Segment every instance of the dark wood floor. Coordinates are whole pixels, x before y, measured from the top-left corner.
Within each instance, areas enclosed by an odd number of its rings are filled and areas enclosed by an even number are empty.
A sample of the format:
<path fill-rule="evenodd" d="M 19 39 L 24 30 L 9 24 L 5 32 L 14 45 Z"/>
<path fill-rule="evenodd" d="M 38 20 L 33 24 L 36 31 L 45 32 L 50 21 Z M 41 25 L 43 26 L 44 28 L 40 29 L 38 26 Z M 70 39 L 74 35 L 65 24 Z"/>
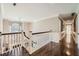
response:
<path fill-rule="evenodd" d="M 60 56 L 59 45 L 58 43 L 51 42 L 49 43 L 38 50 L 33 53 L 32 56 Z"/>
<path fill-rule="evenodd" d="M 22 47 L 21 50 L 19 51 L 19 55 L 16 54 L 15 52 L 16 52 L 16 50 L 15 51 L 8 52 L 7 54 L 3 54 L 2 56 L 63 56 L 60 54 L 60 45 L 58 43 L 55 43 L 55 42 L 51 42 L 45 45 L 46 45 L 36 51 L 34 53 L 30 55 L 28 52 L 28 51 L 25 50 L 25 48 Z M 79 53 L 78 54 L 79 55 Z M 79 52 L 79 51 L 78 51 Z M 15 53 L 15 54 L 14 54 Z M 16 55 L 15 54 L 16 54 Z"/>
<path fill-rule="evenodd" d="M 32 54 L 32 56 L 64 56 L 64 55 L 60 53 L 62 52 L 59 44 L 54 42 L 51 42 L 47 44 Z M 79 56 L 79 49 L 78 52 L 76 56 Z M 74 55 L 73 54 L 73 56 L 74 56 Z"/>

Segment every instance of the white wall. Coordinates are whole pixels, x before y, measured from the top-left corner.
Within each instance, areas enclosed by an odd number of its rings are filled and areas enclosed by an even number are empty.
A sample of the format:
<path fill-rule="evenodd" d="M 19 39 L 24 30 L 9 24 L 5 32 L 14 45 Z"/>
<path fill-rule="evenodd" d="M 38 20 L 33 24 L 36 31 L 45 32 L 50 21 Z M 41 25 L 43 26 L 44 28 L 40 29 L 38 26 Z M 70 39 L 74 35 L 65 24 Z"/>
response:
<path fill-rule="evenodd" d="M 78 5 L 76 10 L 77 16 L 77 20 L 76 24 L 77 28 L 77 33 L 79 33 L 79 5 Z M 79 49 L 79 35 L 77 35 L 77 39 L 78 47 Z"/>
<path fill-rule="evenodd" d="M 77 20 L 77 31 L 79 34 L 79 15 L 78 13 Z M 77 35 L 77 39 L 78 47 L 79 49 L 79 35 Z"/>
<path fill-rule="evenodd" d="M 52 33 L 52 37 L 51 38 L 53 42 L 59 43 L 60 37 L 60 32 L 54 32 L 56 33 Z"/>
<path fill-rule="evenodd" d="M 33 23 L 33 27 L 32 31 L 35 32 L 45 31 L 52 30 L 54 32 L 59 32 L 60 30 L 60 19 L 59 21 L 58 17 L 52 17 L 54 18 L 50 18 L 43 20 L 41 20 L 37 22 Z"/>

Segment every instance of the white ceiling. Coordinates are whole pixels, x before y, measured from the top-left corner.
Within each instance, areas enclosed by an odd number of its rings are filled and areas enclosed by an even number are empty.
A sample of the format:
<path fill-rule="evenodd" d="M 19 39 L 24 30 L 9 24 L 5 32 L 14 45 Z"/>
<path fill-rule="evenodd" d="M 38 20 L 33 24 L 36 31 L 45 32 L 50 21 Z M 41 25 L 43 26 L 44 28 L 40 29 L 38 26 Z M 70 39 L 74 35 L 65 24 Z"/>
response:
<path fill-rule="evenodd" d="M 10 20 L 19 21 L 23 21 L 21 20 L 26 21 L 36 21 L 41 20 L 47 18 L 56 16 L 62 13 L 68 13 L 76 11 L 77 8 L 79 4 L 75 4 L 69 3 L 71 4 L 66 3 L 64 4 L 65 3 L 61 4 L 57 3 L 59 4 L 53 3 L 17 3 L 16 6 L 12 6 L 14 5 L 11 3 L 7 3 L 5 4 L 6 3 L 2 4 L 2 8 L 3 14 L 2 14 L 4 18 L 6 18 Z"/>

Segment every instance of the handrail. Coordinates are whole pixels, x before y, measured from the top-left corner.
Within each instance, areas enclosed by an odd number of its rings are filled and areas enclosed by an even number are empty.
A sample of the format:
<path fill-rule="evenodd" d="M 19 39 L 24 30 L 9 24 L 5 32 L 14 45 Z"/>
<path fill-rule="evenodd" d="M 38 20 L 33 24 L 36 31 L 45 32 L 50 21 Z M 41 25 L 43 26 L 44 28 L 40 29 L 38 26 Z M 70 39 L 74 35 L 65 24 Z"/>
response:
<path fill-rule="evenodd" d="M 1 33 L 1 35 L 8 35 L 17 34 L 21 34 L 23 32 L 13 32 L 11 33 Z"/>
<path fill-rule="evenodd" d="M 24 33 L 26 32 L 23 32 L 24 35 L 27 39 L 31 39 Z"/>
<path fill-rule="evenodd" d="M 52 31 L 51 29 L 50 31 L 46 31 L 40 32 L 32 33 L 32 35 L 42 34 L 47 33 L 53 32 Z"/>
<path fill-rule="evenodd" d="M 15 51 L 15 48 L 17 48 L 17 47 L 22 47 L 24 43 L 25 44 L 26 42 L 22 42 L 22 39 L 24 41 L 25 40 L 25 38 L 30 39 L 28 36 L 26 36 L 25 32 L 22 31 L 21 32 L 2 33 L 0 32 L 0 38 L 1 38 L 0 47 L 1 48 L 0 54 L 4 54 L 10 51 L 14 50 Z M 14 55 L 16 55 L 16 53 L 14 52 Z M 21 49 L 16 50 L 17 51 Z M 24 37 L 26 37 L 24 38 Z M 18 54 L 18 52 L 17 53 Z"/>
<path fill-rule="evenodd" d="M 1 33 L 1 35 L 7 35 L 18 34 L 22 34 L 22 32 L 12 32 L 10 33 Z M 25 33 L 24 31 L 23 34 L 27 39 L 30 39 Z"/>

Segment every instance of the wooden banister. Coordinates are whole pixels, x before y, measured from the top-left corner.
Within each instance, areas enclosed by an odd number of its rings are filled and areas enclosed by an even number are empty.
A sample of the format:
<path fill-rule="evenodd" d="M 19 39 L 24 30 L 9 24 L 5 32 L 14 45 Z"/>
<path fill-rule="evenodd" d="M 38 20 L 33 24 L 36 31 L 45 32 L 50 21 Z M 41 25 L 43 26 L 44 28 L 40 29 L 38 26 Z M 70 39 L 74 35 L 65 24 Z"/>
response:
<path fill-rule="evenodd" d="M 22 32 L 13 32 L 11 33 L 1 33 L 1 35 L 7 35 L 18 34 L 22 34 Z M 23 34 L 27 39 L 30 39 L 25 33 L 24 31 Z"/>
<path fill-rule="evenodd" d="M 51 29 L 50 31 L 46 31 L 40 32 L 32 33 L 32 35 L 42 34 L 47 33 L 53 32 L 52 31 Z"/>
<path fill-rule="evenodd" d="M 8 35 L 17 34 L 21 34 L 23 32 L 13 32 L 11 33 L 1 33 L 1 35 Z"/>
<path fill-rule="evenodd" d="M 24 33 L 26 32 L 23 32 L 24 35 L 27 39 L 31 39 Z"/>

